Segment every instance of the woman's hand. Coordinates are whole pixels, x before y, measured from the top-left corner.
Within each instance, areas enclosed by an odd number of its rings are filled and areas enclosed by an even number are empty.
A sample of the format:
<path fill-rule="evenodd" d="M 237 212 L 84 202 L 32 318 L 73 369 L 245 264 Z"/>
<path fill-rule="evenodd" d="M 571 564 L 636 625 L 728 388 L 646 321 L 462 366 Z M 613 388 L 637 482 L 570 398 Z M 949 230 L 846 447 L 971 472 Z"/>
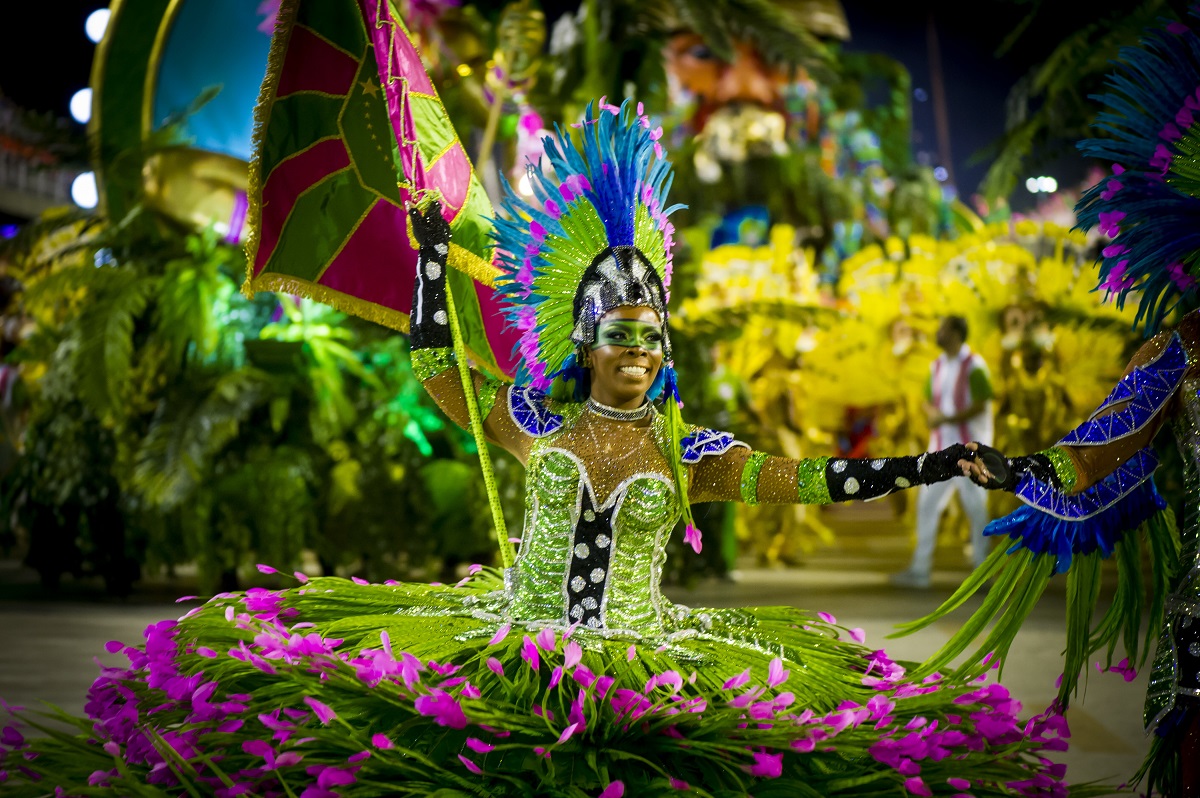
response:
<path fill-rule="evenodd" d="M 450 226 L 442 214 L 441 204 L 434 199 L 428 204 L 423 213 L 416 204 L 409 208 L 408 212 L 413 235 L 417 242 L 420 249 L 439 245 L 448 246 L 451 236 Z M 445 250 L 438 253 L 445 257 Z"/>
<path fill-rule="evenodd" d="M 1009 483 L 1012 475 L 1006 458 L 996 449 L 976 442 L 966 443 L 966 448 L 975 454 L 972 458 L 959 460 L 958 465 L 962 468 L 963 474 L 977 484 L 988 489 L 1011 489 Z"/>

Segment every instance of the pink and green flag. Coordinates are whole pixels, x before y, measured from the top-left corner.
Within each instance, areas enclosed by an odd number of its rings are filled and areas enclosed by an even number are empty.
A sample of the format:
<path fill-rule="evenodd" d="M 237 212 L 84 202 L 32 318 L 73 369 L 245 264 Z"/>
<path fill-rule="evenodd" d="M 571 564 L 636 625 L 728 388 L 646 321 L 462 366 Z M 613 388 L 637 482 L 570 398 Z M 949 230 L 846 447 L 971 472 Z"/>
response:
<path fill-rule="evenodd" d="M 406 203 L 436 192 L 452 230 L 449 283 L 456 301 L 465 344 L 478 365 L 501 376 L 513 374 L 515 332 L 507 329 L 491 286 L 497 271 L 492 265 L 490 236 L 492 207 L 457 136 L 393 0 L 283 0 L 256 114 L 256 147 L 250 175 L 251 231 L 246 292 L 275 291 L 301 295 L 407 333 L 417 253 L 407 229 Z"/>

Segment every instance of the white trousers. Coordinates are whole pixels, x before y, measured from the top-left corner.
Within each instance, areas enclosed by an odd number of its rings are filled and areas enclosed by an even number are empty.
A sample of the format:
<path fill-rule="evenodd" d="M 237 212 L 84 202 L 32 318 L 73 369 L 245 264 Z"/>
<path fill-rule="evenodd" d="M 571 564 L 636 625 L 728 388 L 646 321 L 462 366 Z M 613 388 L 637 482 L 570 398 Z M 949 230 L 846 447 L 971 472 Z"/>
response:
<path fill-rule="evenodd" d="M 983 532 L 990 518 L 988 511 L 986 490 L 967 479 L 955 478 L 938 483 L 923 486 L 919 489 L 916 518 L 917 528 L 917 543 L 910 566 L 912 572 L 928 575 L 931 571 L 936 544 L 939 521 L 951 498 L 952 492 L 957 491 L 971 528 L 972 557 L 976 566 L 985 561 L 988 551 Z"/>

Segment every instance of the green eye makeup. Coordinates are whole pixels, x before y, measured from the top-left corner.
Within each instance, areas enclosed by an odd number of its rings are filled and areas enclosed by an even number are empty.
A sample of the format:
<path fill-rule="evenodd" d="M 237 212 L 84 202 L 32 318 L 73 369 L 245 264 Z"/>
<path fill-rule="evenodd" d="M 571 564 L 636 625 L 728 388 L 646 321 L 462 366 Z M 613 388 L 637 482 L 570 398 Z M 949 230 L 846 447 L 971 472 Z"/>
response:
<path fill-rule="evenodd" d="M 663 333 L 660 325 L 638 320 L 609 320 L 601 323 L 597 329 L 596 347 L 607 346 L 641 347 L 649 351 L 661 351 L 663 342 Z"/>

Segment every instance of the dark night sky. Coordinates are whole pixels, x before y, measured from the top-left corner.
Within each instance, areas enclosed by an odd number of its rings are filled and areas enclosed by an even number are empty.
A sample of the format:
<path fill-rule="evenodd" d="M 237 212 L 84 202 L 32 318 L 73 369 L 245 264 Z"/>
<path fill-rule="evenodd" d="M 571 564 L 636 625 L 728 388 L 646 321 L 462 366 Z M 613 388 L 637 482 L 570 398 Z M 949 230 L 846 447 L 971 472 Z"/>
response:
<path fill-rule="evenodd" d="M 927 22 L 931 13 L 936 21 L 946 79 L 951 121 L 951 144 L 957 181 L 965 195 L 973 191 L 984 171 L 983 165 L 968 166 L 968 157 L 1003 132 L 1004 104 L 1008 89 L 1027 68 L 1044 56 L 1061 36 L 1081 23 L 1080 18 L 1043 10 L 1040 21 L 1023 40 L 1018 52 L 999 60 L 993 55 L 1004 36 L 1015 28 L 1030 7 L 1028 0 L 915 0 L 907 3 L 879 0 L 844 0 L 853 36 L 847 49 L 885 53 L 903 62 L 912 73 L 914 88 L 930 89 L 927 50 Z M 83 24 L 88 13 L 102 5 L 101 0 L 32 1 L 6 4 L 4 32 L 0 39 L 0 92 L 26 108 L 68 115 L 67 104 L 73 92 L 87 84 L 94 46 L 84 35 Z M 915 150 L 937 153 L 931 102 L 914 102 Z M 55 50 L 33 57 L 21 42 L 44 41 L 52 30 Z M 1044 3 L 1050 8 L 1073 4 Z M 1066 161 L 1064 168 L 1083 165 Z"/>

